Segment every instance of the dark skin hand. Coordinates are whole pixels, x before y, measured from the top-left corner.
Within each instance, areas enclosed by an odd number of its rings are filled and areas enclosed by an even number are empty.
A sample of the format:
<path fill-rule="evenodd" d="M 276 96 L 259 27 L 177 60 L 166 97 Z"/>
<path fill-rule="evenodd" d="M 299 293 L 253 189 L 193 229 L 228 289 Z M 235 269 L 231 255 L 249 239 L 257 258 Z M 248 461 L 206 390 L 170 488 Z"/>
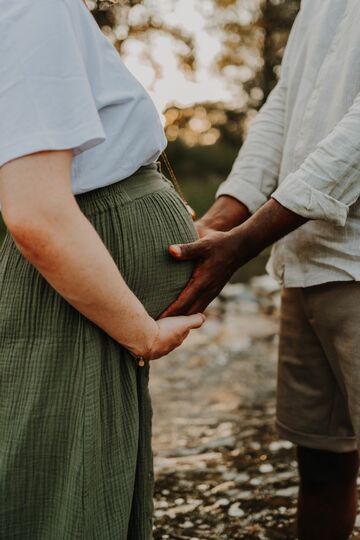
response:
<path fill-rule="evenodd" d="M 246 206 L 231 197 L 224 196 L 219 198 L 210 210 L 197 224 L 200 239 L 190 244 L 178 245 L 169 247 L 169 252 L 177 261 L 196 260 L 197 264 L 189 283 L 177 299 L 160 317 L 164 317 L 191 314 L 202 312 L 221 291 L 236 270 L 256 256 L 264 249 L 304 224 L 308 220 L 284 207 L 274 199 L 270 200 L 251 216 Z"/>

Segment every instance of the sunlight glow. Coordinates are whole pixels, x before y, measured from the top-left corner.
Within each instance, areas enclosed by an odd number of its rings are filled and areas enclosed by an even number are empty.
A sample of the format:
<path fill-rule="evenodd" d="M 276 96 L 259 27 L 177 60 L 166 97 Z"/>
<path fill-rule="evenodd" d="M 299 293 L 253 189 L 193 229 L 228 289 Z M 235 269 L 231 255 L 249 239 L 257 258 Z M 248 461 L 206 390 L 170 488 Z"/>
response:
<path fill-rule="evenodd" d="M 218 75 L 212 70 L 212 64 L 220 49 L 220 41 L 218 36 L 211 33 L 207 27 L 205 17 L 211 17 L 212 3 L 206 0 L 202 0 L 200 8 L 198 0 L 177 0 L 175 4 L 170 0 L 156 0 L 156 7 L 160 17 L 169 25 L 183 29 L 186 33 L 191 34 L 195 42 L 197 63 L 196 73 L 191 77 L 181 71 L 177 63 L 176 54 L 176 48 L 180 46 L 174 40 L 160 32 L 150 38 L 153 48 L 153 59 L 157 65 L 156 74 L 148 55 L 149 48 L 146 44 L 130 38 L 125 45 L 123 58 L 126 65 L 150 93 L 160 113 L 170 104 L 177 104 L 181 106 L 187 106 L 197 102 L 212 101 L 230 102 L 233 96 L 226 83 L 225 78 Z M 143 6 L 140 6 L 133 16 L 141 20 Z M 154 0 L 148 0 L 146 4 L 155 5 Z"/>

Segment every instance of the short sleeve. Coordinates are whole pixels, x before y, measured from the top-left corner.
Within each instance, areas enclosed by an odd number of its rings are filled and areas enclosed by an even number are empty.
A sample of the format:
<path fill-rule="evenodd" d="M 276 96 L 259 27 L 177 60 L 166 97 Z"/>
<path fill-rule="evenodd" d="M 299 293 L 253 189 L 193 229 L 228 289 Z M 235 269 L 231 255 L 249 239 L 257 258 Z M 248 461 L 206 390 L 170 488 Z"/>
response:
<path fill-rule="evenodd" d="M 73 149 L 74 156 L 106 140 L 106 138 L 87 74 L 84 58 L 73 24 L 69 7 L 64 0 L 18 0 L 11 2 L 0 0 L 0 133 L 0 167 L 6 162 L 21 156 L 43 150 L 52 150 Z"/>

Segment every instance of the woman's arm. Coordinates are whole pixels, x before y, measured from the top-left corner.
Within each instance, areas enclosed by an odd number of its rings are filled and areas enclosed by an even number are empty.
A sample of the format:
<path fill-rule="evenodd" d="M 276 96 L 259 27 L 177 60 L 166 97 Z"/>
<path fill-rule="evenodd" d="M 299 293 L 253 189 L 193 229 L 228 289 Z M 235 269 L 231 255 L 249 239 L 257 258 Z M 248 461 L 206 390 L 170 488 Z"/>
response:
<path fill-rule="evenodd" d="M 203 316 L 175 318 L 158 323 L 148 315 L 144 307 L 127 286 L 109 252 L 91 224 L 82 213 L 71 190 L 71 176 L 72 150 L 40 152 L 22 157 L 7 163 L 0 169 L 0 199 L 4 221 L 19 250 L 37 269 L 52 286 L 60 294 L 74 307 L 134 354 L 151 359 L 160 357 L 181 344 L 192 328 L 201 326 L 204 320 Z"/>

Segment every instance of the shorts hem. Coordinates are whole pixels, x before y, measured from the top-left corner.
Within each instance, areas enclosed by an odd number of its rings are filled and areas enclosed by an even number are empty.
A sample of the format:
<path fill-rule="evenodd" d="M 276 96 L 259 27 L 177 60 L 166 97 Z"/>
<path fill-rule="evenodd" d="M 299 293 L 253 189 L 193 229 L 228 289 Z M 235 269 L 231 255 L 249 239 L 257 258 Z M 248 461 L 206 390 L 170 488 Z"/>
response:
<path fill-rule="evenodd" d="M 306 433 L 297 431 L 290 428 L 281 423 L 278 419 L 276 423 L 277 430 L 280 436 L 298 446 L 302 446 L 314 449 L 324 450 L 332 452 L 341 453 L 351 452 L 357 449 L 357 442 L 355 437 L 344 437 L 326 436 Z"/>

